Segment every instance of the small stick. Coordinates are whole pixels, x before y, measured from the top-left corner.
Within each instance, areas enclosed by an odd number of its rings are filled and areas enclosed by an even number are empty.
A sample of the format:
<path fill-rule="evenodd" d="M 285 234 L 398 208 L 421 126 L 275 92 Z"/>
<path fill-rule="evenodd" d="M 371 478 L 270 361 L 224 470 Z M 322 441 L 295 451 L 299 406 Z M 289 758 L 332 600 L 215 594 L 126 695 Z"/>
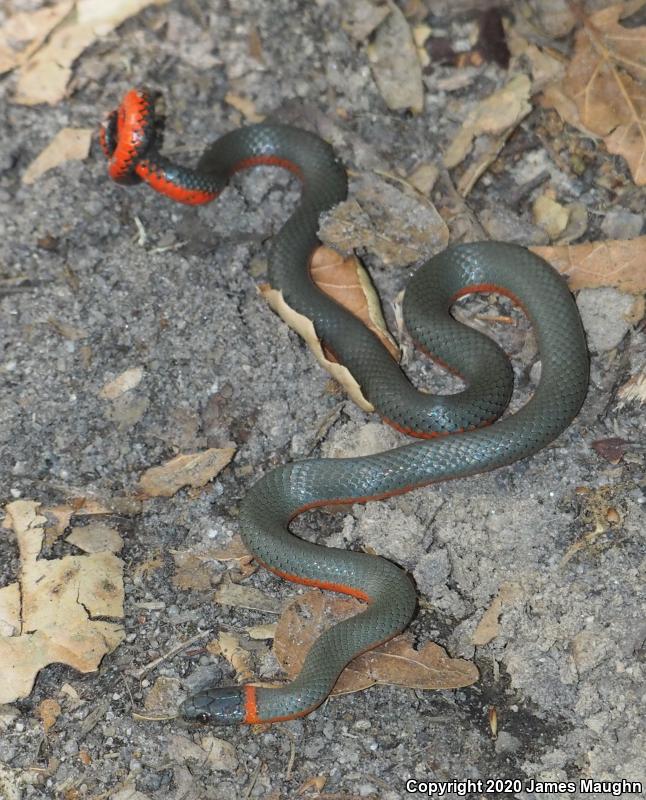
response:
<path fill-rule="evenodd" d="M 510 195 L 510 204 L 512 207 L 516 205 L 536 188 L 550 178 L 550 173 L 547 169 L 540 172 L 533 178 L 518 186 Z"/>
<path fill-rule="evenodd" d="M 189 639 L 174 646 L 167 652 L 145 665 L 137 669 L 126 670 L 128 674 L 139 679 L 143 678 L 149 671 L 155 668 L 161 663 L 187 647 L 194 642 L 211 634 L 210 630 L 199 633 Z"/>

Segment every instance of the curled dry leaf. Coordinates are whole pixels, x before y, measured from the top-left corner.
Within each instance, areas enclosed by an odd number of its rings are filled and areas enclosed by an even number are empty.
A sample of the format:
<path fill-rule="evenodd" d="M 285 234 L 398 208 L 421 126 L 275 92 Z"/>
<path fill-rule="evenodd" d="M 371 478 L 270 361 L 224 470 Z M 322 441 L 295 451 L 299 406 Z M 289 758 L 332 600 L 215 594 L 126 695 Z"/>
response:
<path fill-rule="evenodd" d="M 586 132 L 603 137 L 609 152 L 624 156 L 636 185 L 646 185 L 646 26 L 629 28 L 620 24 L 620 17 L 628 7 L 628 3 L 617 3 L 582 19 L 582 26 L 576 36 L 574 55 L 563 79 L 545 90 L 544 103 L 553 106 L 565 121 Z"/>
<path fill-rule="evenodd" d="M 321 245 L 315 252 L 310 262 L 310 274 L 317 287 L 359 319 L 379 338 L 395 359 L 399 358 L 398 348 L 388 331 L 383 317 L 379 298 L 367 272 L 355 255 L 344 258 L 337 251 Z"/>
<path fill-rule="evenodd" d="M 161 466 L 150 468 L 142 475 L 138 484 L 139 492 L 148 497 L 170 497 L 185 486 L 202 487 L 216 476 L 232 460 L 236 448 L 212 448 L 201 452 L 180 455 L 172 459 Z"/>
<path fill-rule="evenodd" d="M 583 288 L 614 287 L 621 291 L 629 293 L 643 293 L 646 289 L 646 235 L 629 240 L 609 240 L 587 243 L 549 247 L 532 247 L 531 250 L 551 263 L 556 269 L 567 277 L 570 288 L 576 290 Z"/>
<path fill-rule="evenodd" d="M 405 636 L 398 636 L 376 649 L 358 656 L 346 668 L 336 683 L 333 694 L 340 694 L 357 691 L 380 682 L 420 689 L 456 688 L 470 685 L 478 679 L 478 669 L 471 663 L 461 659 L 451 659 L 441 647 L 430 641 L 417 651 Z M 291 679 L 300 671 L 305 657 L 313 642 L 332 625 L 365 610 L 365 605 L 351 598 L 327 596 L 318 591 L 311 591 L 293 601 L 285 609 L 278 623 L 274 644 L 274 653 Z"/>
<path fill-rule="evenodd" d="M 134 367 L 126 370 L 119 375 L 114 379 L 105 384 L 99 393 L 99 396 L 108 400 L 114 400 L 137 386 L 141 381 L 143 377 L 143 368 L 139 367 Z"/>
<path fill-rule="evenodd" d="M 444 155 L 445 166 L 450 169 L 458 165 L 470 153 L 475 137 L 485 134 L 497 136 L 510 133 L 532 109 L 529 100 L 531 85 L 528 75 L 520 74 L 511 79 L 506 85 L 479 103 L 467 116 L 460 129 Z"/>
<path fill-rule="evenodd" d="M 122 625 L 97 618 L 123 618 L 123 562 L 111 553 L 104 552 L 80 556 L 67 556 L 57 559 L 39 559 L 44 540 L 46 518 L 37 512 L 39 503 L 21 499 L 5 506 L 5 525 L 14 532 L 18 546 L 20 561 L 19 582 L 0 589 L 0 630 L 5 634 L 0 636 L 0 673 L 4 676 L 0 686 L 0 703 L 8 703 L 28 695 L 39 670 L 49 663 L 64 663 L 82 672 L 95 671 L 104 655 L 117 647 L 124 637 Z"/>
<path fill-rule="evenodd" d="M 330 360 L 324 352 L 319 338 L 311 320 L 288 305 L 281 290 L 276 290 L 267 284 L 260 286 L 260 291 L 264 298 L 270 306 L 283 320 L 290 327 L 303 338 L 314 356 L 319 363 L 345 390 L 356 405 L 365 410 L 370 412 L 374 410 L 374 406 L 365 398 L 358 383 L 346 367 L 334 361 Z"/>
<path fill-rule="evenodd" d="M 46 172 L 70 160 L 84 160 L 89 152 L 93 129 L 64 128 L 58 132 L 54 138 L 27 168 L 22 177 L 23 184 L 29 185 L 34 183 Z M 86 334 L 82 335 L 68 338 L 83 338 Z"/>
<path fill-rule="evenodd" d="M 389 1 L 390 13 L 377 29 L 373 43 L 368 48 L 368 55 L 374 77 L 382 97 L 390 109 L 395 110 L 409 109 L 415 113 L 419 113 L 423 110 L 424 94 L 422 71 L 417 48 L 413 35 L 404 14 L 394 3 Z"/>
<path fill-rule="evenodd" d="M 252 680 L 254 676 L 251 664 L 251 657 L 249 651 L 242 647 L 239 637 L 232 633 L 228 632 L 221 632 L 217 639 L 207 645 L 207 650 L 214 655 L 220 655 L 228 661 L 236 672 L 237 679 L 239 683 L 243 683 Z"/>
<path fill-rule="evenodd" d="M 559 52 L 546 48 L 542 49 L 529 42 L 520 32 L 517 27 L 508 27 L 506 39 L 511 53 L 514 58 L 524 59 L 529 65 L 532 78 L 532 93 L 536 93 L 547 85 L 556 82 L 563 76 L 566 66 L 566 59 Z"/>
<path fill-rule="evenodd" d="M 312 278 L 320 289 L 364 323 L 382 342 L 395 358 L 399 358 L 399 350 L 388 332 L 381 310 L 379 299 L 369 276 L 358 259 L 353 256 L 344 258 L 329 247 L 320 246 L 312 256 L 311 269 Z M 260 287 L 262 295 L 276 313 L 297 333 L 303 338 L 319 363 L 346 391 L 357 405 L 367 411 L 373 411 L 374 407 L 364 396 L 359 385 L 347 367 L 338 363 L 330 351 L 324 351 L 312 321 L 286 303 L 283 293 L 266 284 Z"/>

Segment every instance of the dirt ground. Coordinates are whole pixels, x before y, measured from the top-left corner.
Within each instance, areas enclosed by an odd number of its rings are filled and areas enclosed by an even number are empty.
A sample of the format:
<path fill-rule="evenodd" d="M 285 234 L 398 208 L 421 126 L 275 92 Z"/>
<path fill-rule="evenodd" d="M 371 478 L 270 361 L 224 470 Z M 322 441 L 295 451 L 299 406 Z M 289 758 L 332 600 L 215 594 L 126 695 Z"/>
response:
<path fill-rule="evenodd" d="M 240 174 L 214 205 L 198 209 L 181 207 L 143 188 L 124 189 L 110 182 L 96 136 L 86 159 L 67 161 L 26 185 L 23 173 L 62 127 L 93 128 L 131 86 L 146 84 L 163 91 L 168 115 L 165 152 L 189 164 L 216 136 L 242 125 L 251 114 L 297 123 L 329 139 L 351 171 L 350 195 L 367 186 L 389 231 L 412 214 L 400 181 L 422 165 L 437 165 L 470 109 L 522 70 L 522 59 L 507 69 L 488 56 L 464 64 L 433 54 L 423 71 L 424 108 L 418 113 L 389 109 L 370 69 L 369 44 L 348 33 L 347 15 L 363 3 L 338 0 L 177 0 L 148 7 L 87 47 L 75 62 L 65 97 L 53 105 L 15 103 L 16 72 L 0 79 L 0 469 L 3 503 L 30 498 L 46 507 L 91 497 L 112 509 L 102 520 L 124 538 L 125 640 L 88 675 L 58 663 L 42 668 L 30 696 L 0 707 L 0 797 L 141 800 L 325 798 L 336 800 L 441 796 L 433 782 L 482 780 L 481 787 L 444 786 L 444 796 L 539 798 L 545 793 L 530 781 L 568 782 L 550 797 L 638 797 L 624 787 L 586 790 L 579 780 L 646 782 L 646 636 L 643 409 L 621 391 L 646 364 L 643 319 L 638 300 L 610 285 L 581 289 L 578 299 L 591 351 L 590 391 L 579 417 L 551 447 L 509 468 L 335 513 L 315 512 L 296 522 L 296 532 L 339 546 L 378 552 L 405 566 L 416 579 L 421 603 L 411 628 L 416 643 L 437 642 L 452 656 L 475 662 L 481 678 L 465 689 L 429 691 L 382 685 L 331 699 L 307 718 L 273 726 L 195 728 L 171 716 L 183 695 L 209 682 L 235 682 L 233 662 L 205 647 L 221 630 L 237 634 L 254 677 L 269 681 L 282 677 L 269 641 L 250 639 L 248 628 L 277 621 L 276 611 L 304 591 L 260 570 L 245 578 L 222 563 L 191 564 L 183 584 L 173 552 L 226 546 L 236 533 L 239 502 L 261 473 L 291 459 L 364 453 L 393 446 L 405 438 L 353 406 L 300 341 L 268 307 L 256 288 L 266 277 L 267 240 L 298 201 L 298 184 L 281 170 L 264 168 Z M 532 213 L 535 197 L 549 188 L 559 203 L 584 205 L 588 218 L 577 242 L 645 235 L 645 192 L 633 183 L 626 163 L 532 98 L 532 106 L 465 200 L 454 188 L 462 170 L 442 171 L 428 195 L 455 241 L 489 236 L 533 246 L 554 243 Z M 506 300 L 480 295 L 461 302 L 460 311 L 496 337 L 512 353 L 517 380 L 512 410 L 526 400 L 537 380 L 536 347 L 528 325 Z M 179 454 L 235 446 L 234 461 L 202 489 L 141 501 L 133 494 L 142 472 Z M 478 36 L 477 3 L 419 2 L 403 5 L 410 26 L 430 25 L 434 37 L 466 53 Z M 382 296 L 387 321 L 397 331 L 394 300 L 416 267 L 386 263 L 377 248 L 356 245 Z M 537 43 L 569 58 L 575 36 L 542 30 L 533 3 L 510 4 L 508 25 L 530 15 Z M 266 611 L 216 602 L 213 591 L 231 578 L 262 591 L 272 602 Z M 405 337 L 406 370 L 418 384 L 446 389 L 457 384 L 410 350 Z M 17 579 L 21 570 L 14 536 L 6 527 L 0 541 L 3 586 Z M 101 393 L 106 384 L 133 368 L 141 370 L 137 385 L 114 400 Z M 474 630 L 496 602 L 498 625 L 487 644 L 473 644 Z M 168 720 L 150 719 L 150 691 L 167 695 Z M 54 536 L 41 555 L 55 559 L 80 550 Z M 51 725 L 43 721 L 43 700 L 59 705 Z M 3 14 L 35 8 L 35 2 L 7 3 Z M 620 439 L 618 457 L 592 443 Z M 420 781 L 420 794 L 407 791 L 408 780 Z M 74 525 L 92 522 L 80 512 Z"/>

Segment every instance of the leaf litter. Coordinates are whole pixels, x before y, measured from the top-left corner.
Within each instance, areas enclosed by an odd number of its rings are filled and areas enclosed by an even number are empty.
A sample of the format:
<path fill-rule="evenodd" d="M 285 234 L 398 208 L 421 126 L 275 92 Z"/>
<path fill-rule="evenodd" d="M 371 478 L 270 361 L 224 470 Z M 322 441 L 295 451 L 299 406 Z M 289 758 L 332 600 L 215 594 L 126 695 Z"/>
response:
<path fill-rule="evenodd" d="M 0 588 L 0 669 L 3 679 L 0 689 L 0 704 L 12 702 L 29 694 L 39 671 L 48 664 L 64 663 L 82 672 L 96 671 L 105 654 L 111 652 L 123 641 L 124 631 L 121 623 L 108 621 L 102 618 L 122 619 L 124 615 L 123 561 L 111 552 L 104 551 L 55 559 L 39 558 L 45 539 L 46 517 L 38 512 L 40 504 L 30 500 L 17 500 L 5 506 L 4 526 L 14 534 L 18 547 L 20 562 L 18 581 Z"/>

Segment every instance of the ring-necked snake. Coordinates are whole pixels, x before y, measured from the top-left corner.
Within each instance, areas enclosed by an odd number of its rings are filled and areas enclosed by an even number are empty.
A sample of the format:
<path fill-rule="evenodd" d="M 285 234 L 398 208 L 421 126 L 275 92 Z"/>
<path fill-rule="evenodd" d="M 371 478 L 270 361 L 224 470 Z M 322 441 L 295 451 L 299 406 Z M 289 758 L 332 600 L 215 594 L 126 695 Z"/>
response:
<path fill-rule="evenodd" d="M 216 198 L 234 172 L 262 163 L 288 168 L 302 180 L 301 203 L 273 239 L 268 260 L 270 285 L 281 291 L 287 304 L 312 321 L 319 339 L 354 376 L 365 395 L 387 422 L 423 440 L 368 457 L 307 460 L 275 468 L 254 485 L 241 504 L 240 527 L 246 545 L 260 563 L 287 580 L 349 594 L 368 602 L 366 611 L 331 628 L 314 643 L 296 680 L 278 689 L 247 686 L 209 688 L 186 700 L 181 710 L 185 718 L 202 721 L 253 723 L 279 721 L 306 715 L 327 698 L 343 668 L 352 658 L 401 632 L 412 618 L 417 600 L 413 583 L 402 569 L 381 557 L 320 546 L 294 537 L 287 526 L 302 511 L 327 504 L 355 503 L 388 497 L 439 481 L 494 469 L 535 453 L 557 437 L 577 414 L 588 391 L 588 358 L 581 320 L 564 280 L 545 261 L 521 247 L 495 241 L 453 246 L 424 264 L 408 284 L 403 312 L 408 329 L 424 350 L 466 379 L 467 389 L 458 395 L 434 396 L 415 390 L 378 338 L 313 284 L 309 270 L 310 256 L 316 248 L 319 215 L 347 197 L 347 174 L 329 145 L 312 133 L 279 124 L 250 125 L 226 134 L 207 148 L 194 170 L 176 166 L 158 152 L 160 126 L 154 115 L 154 94 L 142 89 L 128 91 L 119 109 L 107 118 L 101 129 L 101 144 L 109 160 L 109 176 L 121 183 L 145 182 L 175 200 L 192 205 Z M 456 298 L 475 291 L 497 291 L 524 308 L 537 333 L 541 363 L 541 379 L 533 397 L 520 411 L 488 428 L 503 412 L 512 393 L 513 377 L 507 357 L 492 340 L 458 323 L 448 313 Z"/>

